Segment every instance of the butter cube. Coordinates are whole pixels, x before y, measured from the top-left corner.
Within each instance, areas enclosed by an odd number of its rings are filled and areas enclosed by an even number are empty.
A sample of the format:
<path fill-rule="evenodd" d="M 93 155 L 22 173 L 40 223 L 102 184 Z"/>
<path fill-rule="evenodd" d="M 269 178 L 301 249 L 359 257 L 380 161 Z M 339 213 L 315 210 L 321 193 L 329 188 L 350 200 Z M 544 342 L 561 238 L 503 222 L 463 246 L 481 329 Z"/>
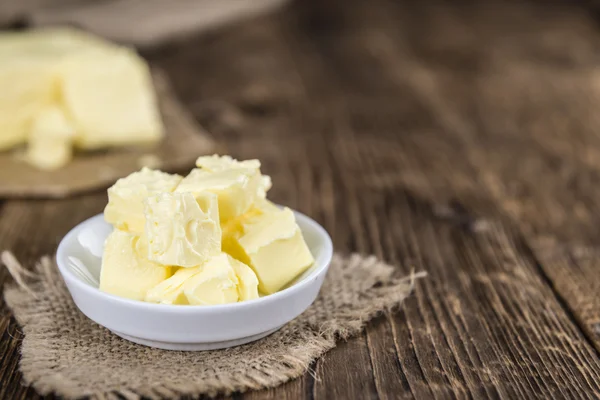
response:
<path fill-rule="evenodd" d="M 238 293 L 239 301 L 255 299 L 259 297 L 258 288 L 259 281 L 254 271 L 248 266 L 230 256 L 228 256 L 229 261 L 234 270 L 239 282 L 237 289 Z"/>
<path fill-rule="evenodd" d="M 118 180 L 112 187 L 108 189 L 108 203 L 104 211 L 105 220 L 117 228 L 123 230 L 140 234 L 144 233 L 145 224 L 144 207 L 144 202 L 146 198 L 154 194 L 162 192 L 172 192 L 181 180 L 182 177 L 143 167 L 140 171 L 133 173 L 126 177 Z"/>
<path fill-rule="evenodd" d="M 76 127 L 78 134 L 76 145 L 84 149 L 95 149 L 104 147 L 156 142 L 163 137 L 163 128 L 154 93 L 149 68 L 142 58 L 129 49 L 116 48 L 112 49 L 91 49 L 77 53 L 60 65 L 60 77 L 64 104 Z"/>
<path fill-rule="evenodd" d="M 170 304 L 180 304 L 203 305 L 223 304 L 252 299 L 258 297 L 257 285 L 258 281 L 252 270 L 243 264 L 233 259 L 223 252 L 199 266 L 192 268 L 181 268 L 171 277 L 150 290 L 147 295 L 146 301 L 155 303 Z"/>
<path fill-rule="evenodd" d="M 260 161 L 256 159 L 239 161 L 227 155 L 221 156 L 215 154 L 211 156 L 201 156 L 196 161 L 196 166 L 200 168 L 204 171 L 208 171 L 212 172 L 221 171 L 229 169 L 244 169 L 253 170 L 260 174 L 260 169 L 261 165 Z M 261 175 L 258 191 L 259 198 L 266 198 L 266 193 L 272 188 L 272 181 L 269 175 Z"/>
<path fill-rule="evenodd" d="M 149 244 L 149 259 L 162 264 L 186 267 L 195 267 L 207 261 L 221 252 L 221 233 L 217 198 L 215 194 L 206 191 L 195 196 L 188 192 L 176 193 L 161 193 L 147 198 L 145 208 L 146 228 Z"/>
<path fill-rule="evenodd" d="M 239 161 L 227 155 L 221 156 L 215 154 L 210 156 L 200 156 L 196 161 L 196 166 L 204 170 L 212 172 L 238 168 L 257 170 L 259 170 L 261 165 L 260 161 L 256 159 Z"/>
<path fill-rule="evenodd" d="M 268 202 L 264 210 L 253 210 L 250 215 L 242 216 L 240 221 L 229 223 L 224 229 L 223 250 L 235 258 L 251 267 L 258 277 L 260 291 L 266 294 L 271 294 L 277 292 L 310 267 L 314 260 L 297 225 L 292 211 L 286 208 L 282 210 L 277 209 Z"/>
<path fill-rule="evenodd" d="M 61 109 L 56 106 L 51 106 L 44 109 L 34 118 L 28 140 L 28 144 L 25 161 L 41 169 L 49 170 L 58 168 L 68 163 L 72 157 L 72 141 L 75 133 L 73 127 L 69 122 Z"/>
<path fill-rule="evenodd" d="M 42 109 L 55 103 L 60 100 L 60 93 L 58 67 L 61 62 L 77 52 L 91 48 L 110 48 L 108 43 L 73 29 L 54 28 L 30 31 L 23 33 L 8 32 L 0 33 L 0 110 L 0 150 L 4 150 L 23 143 L 27 140 L 30 123 Z"/>
<path fill-rule="evenodd" d="M 146 258 L 147 248 L 143 238 L 120 230 L 114 230 L 108 237 L 105 243 L 100 279 L 100 290 L 114 295 L 136 300 L 145 300 L 148 290 L 171 276 L 172 268 L 153 263 Z"/>
<path fill-rule="evenodd" d="M 238 161 L 226 156 L 222 157 L 216 156 L 208 156 L 198 158 L 197 163 L 201 168 L 192 170 L 188 176 L 183 179 L 176 191 L 185 192 L 191 192 L 195 194 L 207 191 L 214 193 L 218 196 L 220 220 L 225 221 L 243 214 L 249 210 L 258 198 L 264 198 L 270 186 L 270 178 L 262 176 L 260 172 L 260 164 L 259 160 Z"/>
<path fill-rule="evenodd" d="M 200 272 L 201 267 L 196 267 L 194 268 L 180 268 L 169 278 L 159 283 L 148 291 L 146 296 L 145 301 L 153 303 L 170 304 L 185 305 L 190 304 L 184 294 L 183 287 L 187 280 Z"/>
<path fill-rule="evenodd" d="M 52 103 L 55 92 L 55 83 L 51 73 L 38 64 L 19 60 L 3 60 L 0 52 L 0 101 L 0 151 L 8 149 L 21 144 L 26 141 L 32 119 L 43 109 Z"/>
<path fill-rule="evenodd" d="M 157 142 L 163 135 L 163 129 L 152 85 L 149 69 L 145 61 L 132 50 L 116 45 L 74 29 L 54 28 L 15 33 L 0 33 L 0 139 L 0 151 L 22 144 L 27 140 L 31 123 L 48 106 L 57 105 L 65 109 L 77 134 L 74 143 L 79 147 L 85 149 Z M 58 167 L 70 158 L 68 148 L 62 141 L 52 146 L 49 138 L 43 144 L 35 142 L 28 158 L 33 165 L 48 169 Z M 48 153 L 56 157 L 52 160 L 41 155 L 46 144 L 52 147 Z"/>
<path fill-rule="evenodd" d="M 202 266 L 199 273 L 191 277 L 184 285 L 184 293 L 190 305 L 208 305 L 232 303 L 239 301 L 238 289 L 239 281 L 232 266 L 226 254 L 221 253 Z"/>

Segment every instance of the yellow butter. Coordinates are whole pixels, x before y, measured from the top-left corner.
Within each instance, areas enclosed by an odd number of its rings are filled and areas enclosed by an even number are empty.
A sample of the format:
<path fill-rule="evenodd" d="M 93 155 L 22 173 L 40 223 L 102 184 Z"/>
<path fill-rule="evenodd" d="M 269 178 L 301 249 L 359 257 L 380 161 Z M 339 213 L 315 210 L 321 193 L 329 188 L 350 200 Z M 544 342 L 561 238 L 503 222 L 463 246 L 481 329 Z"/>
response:
<path fill-rule="evenodd" d="M 251 170 L 236 169 L 211 172 L 198 169 L 194 169 L 188 176 L 183 179 L 176 191 L 189 192 L 196 194 L 206 191 L 212 192 L 218 196 L 218 200 L 220 217 L 222 221 L 241 215 L 249 209 L 257 195 L 260 180 L 260 176 L 256 177 Z"/>
<path fill-rule="evenodd" d="M 75 132 L 72 126 L 69 122 L 61 109 L 56 106 L 50 106 L 40 111 L 34 119 L 31 126 L 25 160 L 38 168 L 47 170 L 60 168 L 71 160 L 72 156 L 72 142 Z"/>
<path fill-rule="evenodd" d="M 184 286 L 184 293 L 189 303 L 193 305 L 210 305 L 223 304 L 237 302 L 239 298 L 238 289 L 239 281 L 232 266 L 226 254 L 222 253 L 213 258 L 200 267 L 200 272 L 189 279 Z"/>
<path fill-rule="evenodd" d="M 244 216 L 236 223 L 231 223 L 224 229 L 223 250 L 235 258 L 250 266 L 256 274 L 259 280 L 259 289 L 266 294 L 277 292 L 306 270 L 314 261 L 291 210 L 287 209 L 279 210 L 268 204 L 265 211 L 254 211 L 254 215 Z"/>
<path fill-rule="evenodd" d="M 160 193 L 147 198 L 145 207 L 146 227 L 145 231 L 149 241 L 149 259 L 162 264 L 186 267 L 194 267 L 204 263 L 221 252 L 221 232 L 217 199 L 215 194 L 208 192 L 199 193 L 196 197 L 190 192 L 179 192 L 175 193 Z"/>
<path fill-rule="evenodd" d="M 101 40 L 72 29 L 57 28 L 19 32 L 10 32 L 0 33 L 0 102 L 0 150 L 7 149 L 25 142 L 28 136 L 29 126 L 31 122 L 41 110 L 59 101 L 60 95 L 58 65 L 69 56 L 87 48 L 109 47 L 107 43 Z"/>
<path fill-rule="evenodd" d="M 193 268 L 180 268 L 170 277 L 149 290 L 146 296 L 145 301 L 153 303 L 170 304 L 185 305 L 189 303 L 184 294 L 183 287 L 186 281 L 193 276 L 200 272 L 201 267 L 197 267 Z"/>
<path fill-rule="evenodd" d="M 228 256 L 229 261 L 234 270 L 239 282 L 237 289 L 238 293 L 239 301 L 255 299 L 259 297 L 258 288 L 259 281 L 254 271 L 248 266 L 230 256 Z"/>
<path fill-rule="evenodd" d="M 145 61 L 131 49 L 116 45 L 74 29 L 64 28 L 53 28 L 14 33 L 0 33 L 0 129 L 0 151 L 25 143 L 30 133 L 30 125 L 46 107 L 55 105 L 64 110 L 76 132 L 74 143 L 80 148 L 87 149 L 134 144 L 154 143 L 163 137 L 163 130 L 148 66 Z M 27 158 L 35 166 L 48 169 L 55 168 L 65 163 L 70 152 L 65 144 L 56 139 L 57 143 L 52 145 L 49 138 L 43 145 L 38 142 L 34 143 Z M 49 150 L 44 158 L 40 148 L 47 145 Z"/>
<path fill-rule="evenodd" d="M 120 230 L 114 230 L 108 237 L 106 241 L 103 255 L 100 279 L 100 290 L 115 295 L 136 300 L 145 300 L 148 290 L 171 276 L 172 268 L 163 266 L 149 261 L 145 256 L 147 249 L 144 240 L 137 236 Z"/>
<path fill-rule="evenodd" d="M 218 196 L 220 220 L 225 221 L 243 214 L 249 210 L 258 198 L 264 198 L 271 184 L 270 178 L 262 176 L 260 172 L 260 162 L 257 160 L 237 161 L 228 156 L 208 156 L 198 158 L 197 164 L 200 168 L 192 170 L 188 176 L 183 179 L 176 191 L 199 193 L 206 191 L 214 193 Z"/>
<path fill-rule="evenodd" d="M 43 109 L 52 103 L 54 96 L 54 83 L 52 74 L 40 64 L 2 60 L 2 55 L 0 55 L 0 110 L 0 151 L 22 144 L 26 141 L 32 119 Z"/>
<path fill-rule="evenodd" d="M 245 169 L 255 171 L 260 175 L 260 170 L 261 164 L 259 160 L 255 159 L 239 161 L 227 155 L 221 156 L 215 154 L 210 156 L 201 156 L 196 161 L 196 166 L 200 168 L 204 171 L 214 172 L 233 169 Z M 266 193 L 272 188 L 272 181 L 269 175 L 261 175 L 260 182 L 258 186 L 258 196 L 261 198 L 266 198 Z"/>
<path fill-rule="evenodd" d="M 81 52 L 71 57 L 60 66 L 60 79 L 64 104 L 76 127 L 78 134 L 76 143 L 78 147 L 89 149 L 155 142 L 162 138 L 164 131 L 158 109 L 149 69 L 144 60 L 131 50 L 123 48 L 94 49 Z"/>
<path fill-rule="evenodd" d="M 171 277 L 150 290 L 146 298 L 148 302 L 167 304 L 180 304 L 203 305 L 223 304 L 252 299 L 258 297 L 257 285 L 258 281 L 251 269 L 238 261 L 233 259 L 223 252 L 199 266 L 192 268 L 181 268 Z"/>
<path fill-rule="evenodd" d="M 140 171 L 133 173 L 126 177 L 118 180 L 112 187 L 108 189 L 108 203 L 104 211 L 105 220 L 117 228 L 128 231 L 140 234 L 144 233 L 145 224 L 144 207 L 144 202 L 146 198 L 157 193 L 166 192 L 172 192 L 181 180 L 181 176 L 166 173 L 144 167 Z"/>
<path fill-rule="evenodd" d="M 260 169 L 261 164 L 259 160 L 255 159 L 239 161 L 227 155 L 220 156 L 216 154 L 213 155 L 197 157 L 196 166 L 204 170 L 212 172 L 225 170 L 229 169 L 240 168 L 256 170 Z"/>

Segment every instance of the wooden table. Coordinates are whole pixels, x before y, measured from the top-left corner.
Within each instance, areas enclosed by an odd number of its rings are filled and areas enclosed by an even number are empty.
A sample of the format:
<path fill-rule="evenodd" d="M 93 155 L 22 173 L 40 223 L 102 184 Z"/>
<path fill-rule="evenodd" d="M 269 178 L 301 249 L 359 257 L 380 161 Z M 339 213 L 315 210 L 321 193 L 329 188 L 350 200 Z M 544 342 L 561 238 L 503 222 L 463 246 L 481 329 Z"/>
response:
<path fill-rule="evenodd" d="M 148 53 L 149 60 L 168 71 L 180 96 L 198 119 L 235 157 L 259 157 L 274 180 L 273 199 L 313 216 L 331 232 L 337 251 L 374 253 L 407 273 L 412 269 L 429 271 L 403 309 L 374 319 L 362 335 L 342 343 L 312 365 L 312 372 L 273 390 L 236 395 L 235 399 L 506 398 L 600 398 L 600 30 L 593 13 L 577 5 L 480 2 L 473 6 L 451 2 L 333 1 L 301 1 L 282 12 Z M 0 203 L 0 248 L 12 249 L 25 263 L 54 252 L 59 239 L 75 224 L 101 211 L 107 198 L 102 192 L 59 201 L 4 201 Z M 21 332 L 3 304 L 0 316 L 0 399 L 35 398 L 33 390 L 21 385 L 17 367 Z M 7 272 L 0 269 L 0 283 L 8 280 Z"/>

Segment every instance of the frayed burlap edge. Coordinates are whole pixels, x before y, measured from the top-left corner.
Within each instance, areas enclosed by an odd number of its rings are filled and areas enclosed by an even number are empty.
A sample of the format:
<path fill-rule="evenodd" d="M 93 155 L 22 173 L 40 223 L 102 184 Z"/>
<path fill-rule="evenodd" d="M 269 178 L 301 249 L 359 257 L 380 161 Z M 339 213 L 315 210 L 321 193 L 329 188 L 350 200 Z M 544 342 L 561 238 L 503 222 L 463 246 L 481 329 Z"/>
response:
<path fill-rule="evenodd" d="M 81 314 L 74 305 L 52 260 L 48 257 L 42 258 L 31 272 L 21 266 L 11 253 L 3 252 L 2 261 L 17 283 L 5 287 L 4 298 L 25 333 L 21 348 L 20 367 L 25 383 L 32 386 L 42 395 L 53 393 L 69 398 L 88 396 L 99 399 L 124 397 L 131 400 L 146 397 L 152 399 L 177 397 L 183 395 L 215 395 L 274 387 L 304 374 L 314 360 L 335 346 L 336 340 L 345 339 L 361 331 L 367 321 L 382 311 L 398 307 L 413 289 L 415 279 L 426 275 L 418 272 L 404 278 L 397 278 L 395 269 L 372 256 L 353 255 L 347 256 L 335 255 L 322 289 L 316 301 L 306 312 L 274 334 L 256 342 L 228 349 L 203 352 L 176 352 L 153 349 L 127 342 L 94 323 Z"/>

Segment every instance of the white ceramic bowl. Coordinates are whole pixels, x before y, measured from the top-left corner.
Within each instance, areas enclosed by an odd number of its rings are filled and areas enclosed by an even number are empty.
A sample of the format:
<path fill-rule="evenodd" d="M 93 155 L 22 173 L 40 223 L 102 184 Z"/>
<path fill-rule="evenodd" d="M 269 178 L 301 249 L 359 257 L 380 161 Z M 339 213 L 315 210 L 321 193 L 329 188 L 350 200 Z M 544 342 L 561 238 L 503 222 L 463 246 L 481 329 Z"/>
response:
<path fill-rule="evenodd" d="M 257 299 L 238 303 L 209 306 L 194 306 L 154 304 L 122 298 L 102 292 L 98 288 L 103 242 L 113 228 L 104 221 L 102 214 L 92 217 L 73 228 L 62 240 L 57 251 L 57 264 L 75 304 L 87 317 L 125 339 L 144 345 L 171 350 L 208 350 L 235 346 L 257 340 L 274 332 L 306 310 L 314 301 L 322 285 L 332 257 L 332 244 L 329 235 L 319 224 L 301 213 L 295 212 L 296 218 L 315 260 L 314 265 L 287 288 L 274 294 Z M 85 270 L 83 276 L 79 270 Z"/>

